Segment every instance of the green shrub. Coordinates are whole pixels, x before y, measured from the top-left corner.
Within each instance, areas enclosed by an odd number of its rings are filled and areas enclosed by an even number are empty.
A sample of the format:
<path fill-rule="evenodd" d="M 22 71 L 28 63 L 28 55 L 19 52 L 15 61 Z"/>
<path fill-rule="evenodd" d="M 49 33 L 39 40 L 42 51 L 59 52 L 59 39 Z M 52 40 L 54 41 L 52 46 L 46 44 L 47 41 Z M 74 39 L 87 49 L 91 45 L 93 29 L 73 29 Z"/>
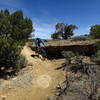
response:
<path fill-rule="evenodd" d="M 73 41 L 84 41 L 89 40 L 89 36 L 76 36 L 78 37 L 74 37 L 70 40 Z"/>
<path fill-rule="evenodd" d="M 62 51 L 62 55 L 66 58 L 70 58 L 76 56 L 74 55 L 76 54 L 71 51 Z"/>
<path fill-rule="evenodd" d="M 24 46 L 26 42 L 29 38 L 31 33 L 33 32 L 31 31 L 34 31 L 32 24 L 32 20 L 23 16 L 23 12 L 20 10 L 15 12 L 11 14 L 8 9 L 4 10 L 1 10 L 0 13 L 0 71 L 5 71 L 11 68 L 12 69 L 15 71 L 19 71 L 20 68 L 21 70 L 21 68 L 26 66 L 26 61 L 24 57 L 20 54 L 21 52 L 22 47 Z"/>
<path fill-rule="evenodd" d="M 0 70 L 3 66 L 4 68 L 4 70 L 11 68 L 15 70 L 20 68 L 17 67 L 22 67 L 23 66 L 23 62 L 21 62 L 25 60 L 23 59 L 22 61 L 22 57 L 20 55 L 21 49 L 16 41 L 10 38 L 4 37 L 0 37 Z"/>
<path fill-rule="evenodd" d="M 45 39 L 44 42 L 48 42 L 49 41 Z"/>
<path fill-rule="evenodd" d="M 100 50 L 100 41 L 99 41 L 95 43 L 95 46 L 97 51 Z"/>
<path fill-rule="evenodd" d="M 74 63 L 66 64 L 66 61 L 61 67 L 57 68 L 58 70 L 63 68 L 66 72 L 65 79 L 65 81 L 61 83 L 63 84 L 58 84 L 57 88 L 56 86 L 56 91 L 55 96 L 56 100 L 99 100 L 100 96 L 100 92 L 98 91 L 100 87 L 100 66 L 96 64 L 85 63 L 84 60 L 85 56 L 73 56 L 75 55 L 71 52 L 63 51 L 63 54 L 66 58 L 67 59 L 72 57 L 75 61 Z M 94 55 L 99 58 L 100 61 L 100 50 Z M 71 58 L 70 60 L 72 60 Z"/>
<path fill-rule="evenodd" d="M 100 42 L 96 42 L 95 45 L 95 51 L 94 55 L 93 55 L 91 60 L 97 63 L 98 64 L 100 64 Z"/>
<path fill-rule="evenodd" d="M 65 68 L 62 69 L 65 69 L 67 65 L 71 64 L 71 58 L 75 56 L 75 55 L 76 54 L 71 51 L 62 51 L 62 55 L 66 58 L 66 63 L 63 65 L 61 65 Z"/>
<path fill-rule="evenodd" d="M 60 35 L 57 33 L 53 33 L 51 36 L 52 39 L 60 39 Z"/>
<path fill-rule="evenodd" d="M 95 54 L 94 56 L 93 54 L 93 59 L 92 60 L 98 64 L 100 64 L 100 50 L 98 50 Z"/>
<path fill-rule="evenodd" d="M 16 72 L 25 67 L 26 67 L 27 63 L 27 62 L 24 56 L 20 55 L 18 60 L 16 62 L 18 63 L 15 64 L 14 71 L 16 71 Z"/>
<path fill-rule="evenodd" d="M 94 25 L 92 26 L 91 27 L 90 32 L 90 36 L 95 39 L 100 39 L 100 25 Z"/>
<path fill-rule="evenodd" d="M 15 40 L 19 41 L 20 46 L 21 45 L 25 45 L 25 42 L 29 39 L 32 32 L 33 30 L 34 32 L 34 29 L 32 25 L 32 20 L 28 18 L 24 18 L 23 13 L 21 10 L 15 12 L 11 14 L 10 13 L 8 9 L 7 9 L 3 11 L 0 11 L 0 36 L 10 37 Z"/>

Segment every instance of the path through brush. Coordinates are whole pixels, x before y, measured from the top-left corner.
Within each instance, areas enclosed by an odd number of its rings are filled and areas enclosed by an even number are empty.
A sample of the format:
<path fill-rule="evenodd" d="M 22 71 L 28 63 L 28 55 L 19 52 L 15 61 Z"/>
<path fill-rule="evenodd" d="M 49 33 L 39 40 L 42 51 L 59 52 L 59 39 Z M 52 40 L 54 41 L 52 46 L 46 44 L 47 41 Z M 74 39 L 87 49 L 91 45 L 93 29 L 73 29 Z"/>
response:
<path fill-rule="evenodd" d="M 0 83 L 0 100 L 4 99 L 5 100 L 46 100 L 48 97 L 53 95 L 55 91 L 55 86 L 56 88 L 57 84 L 62 83 L 64 79 L 64 72 L 60 70 L 55 70 L 55 68 L 60 66 L 64 61 L 64 59 L 54 60 L 51 61 L 47 60 L 43 61 L 39 58 L 30 56 L 35 54 L 35 52 L 31 50 L 28 46 L 25 46 L 22 51 L 22 53 L 26 58 L 28 62 L 28 66 L 21 71 L 18 76 L 13 78 L 9 80 L 6 80 Z"/>

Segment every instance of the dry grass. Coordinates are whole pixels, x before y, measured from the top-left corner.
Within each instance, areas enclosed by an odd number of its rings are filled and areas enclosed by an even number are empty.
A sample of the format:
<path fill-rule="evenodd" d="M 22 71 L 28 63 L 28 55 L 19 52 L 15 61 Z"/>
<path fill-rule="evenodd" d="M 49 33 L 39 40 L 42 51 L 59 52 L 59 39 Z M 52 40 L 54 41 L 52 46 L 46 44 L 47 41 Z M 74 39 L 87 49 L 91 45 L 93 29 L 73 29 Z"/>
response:
<path fill-rule="evenodd" d="M 100 40 L 96 39 L 97 40 L 90 40 L 82 41 L 78 41 L 64 40 L 46 40 L 45 44 L 47 45 L 45 46 L 61 46 L 74 45 L 80 45 L 93 44 L 98 41 L 100 41 Z M 28 43 L 30 44 L 28 45 L 30 45 L 33 46 L 31 45 L 35 46 L 34 42 L 32 41 Z"/>

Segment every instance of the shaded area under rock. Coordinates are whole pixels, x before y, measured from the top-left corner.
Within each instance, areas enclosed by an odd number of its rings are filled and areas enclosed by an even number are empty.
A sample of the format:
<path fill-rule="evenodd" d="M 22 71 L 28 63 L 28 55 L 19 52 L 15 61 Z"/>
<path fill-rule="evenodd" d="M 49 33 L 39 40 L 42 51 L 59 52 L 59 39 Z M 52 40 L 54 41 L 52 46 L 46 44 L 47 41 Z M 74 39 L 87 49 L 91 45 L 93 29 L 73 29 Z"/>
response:
<path fill-rule="evenodd" d="M 71 52 L 82 54 L 80 55 L 90 56 L 94 53 L 96 49 L 94 45 L 95 44 L 87 44 L 85 45 L 75 45 L 61 46 L 47 46 L 43 49 L 45 50 L 47 54 L 47 58 L 50 59 L 56 59 L 63 58 L 62 54 L 60 53 L 63 51 L 73 51 Z M 32 46 L 30 46 L 32 50 L 37 52 L 37 51 L 36 47 Z"/>

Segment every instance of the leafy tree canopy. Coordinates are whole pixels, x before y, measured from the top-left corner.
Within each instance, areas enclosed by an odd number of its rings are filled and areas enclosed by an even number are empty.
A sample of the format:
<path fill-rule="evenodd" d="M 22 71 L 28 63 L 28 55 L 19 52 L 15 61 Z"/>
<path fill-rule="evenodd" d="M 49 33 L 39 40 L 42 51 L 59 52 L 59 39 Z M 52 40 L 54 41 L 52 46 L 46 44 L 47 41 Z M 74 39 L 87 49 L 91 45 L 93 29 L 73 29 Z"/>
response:
<path fill-rule="evenodd" d="M 95 39 L 97 38 L 100 39 L 100 25 L 96 25 L 98 24 L 91 26 L 90 31 L 90 36 Z"/>
<path fill-rule="evenodd" d="M 17 11 L 11 14 L 10 13 L 8 9 L 3 10 L 5 11 L 1 10 L 0 13 L 0 36 L 3 36 L 10 37 L 15 40 L 21 42 L 21 41 L 25 41 L 29 39 L 27 38 L 29 38 L 31 33 L 33 32 L 31 31 L 34 31 L 32 24 L 32 20 L 28 18 L 26 18 L 23 16 L 23 12 L 20 10 Z"/>
<path fill-rule="evenodd" d="M 78 28 L 76 25 L 70 24 L 70 25 L 62 23 L 57 23 L 55 27 L 56 29 L 56 33 L 53 33 L 59 36 L 58 37 L 60 36 L 60 38 L 67 39 L 72 36 L 74 35 L 74 30 Z"/>
<path fill-rule="evenodd" d="M 14 71 L 16 71 L 21 68 L 25 65 L 25 61 L 24 57 L 21 56 L 20 51 L 21 53 L 21 48 L 26 42 L 29 38 L 31 34 L 34 29 L 32 25 L 32 20 L 28 18 L 23 16 L 23 12 L 20 10 L 17 11 L 11 14 L 8 9 L 4 9 L 6 10 L 1 10 L 0 13 L 0 72 L 3 71 L 2 72 L 10 68 L 14 69 Z M 2 70 L 2 66 L 3 68 L 4 66 L 4 70 Z"/>

